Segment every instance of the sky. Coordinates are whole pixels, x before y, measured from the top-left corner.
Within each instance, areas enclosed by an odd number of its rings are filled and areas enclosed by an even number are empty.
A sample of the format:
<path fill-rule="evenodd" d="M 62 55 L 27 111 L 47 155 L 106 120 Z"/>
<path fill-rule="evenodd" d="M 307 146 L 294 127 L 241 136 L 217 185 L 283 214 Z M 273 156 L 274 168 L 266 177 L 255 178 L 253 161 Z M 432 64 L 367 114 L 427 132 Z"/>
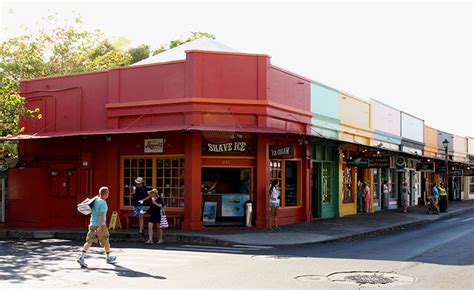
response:
<path fill-rule="evenodd" d="M 54 13 L 65 19 L 81 15 L 86 29 L 99 29 L 109 36 L 124 36 L 131 40 L 132 46 L 144 43 L 157 47 L 173 39 L 188 36 L 189 31 L 201 31 L 214 34 L 218 41 L 243 52 L 265 53 L 272 57 L 272 63 L 311 79 L 366 100 L 373 98 L 424 120 L 428 126 L 457 135 L 474 137 L 473 36 L 474 3 L 449 1 L 393 2 L 382 1 L 372 2 L 277 2 L 269 1 L 257 2 L 142 2 L 13 2 L 3 1 L 0 7 L 1 41 L 20 34 L 22 26 L 35 27 L 40 19 Z"/>

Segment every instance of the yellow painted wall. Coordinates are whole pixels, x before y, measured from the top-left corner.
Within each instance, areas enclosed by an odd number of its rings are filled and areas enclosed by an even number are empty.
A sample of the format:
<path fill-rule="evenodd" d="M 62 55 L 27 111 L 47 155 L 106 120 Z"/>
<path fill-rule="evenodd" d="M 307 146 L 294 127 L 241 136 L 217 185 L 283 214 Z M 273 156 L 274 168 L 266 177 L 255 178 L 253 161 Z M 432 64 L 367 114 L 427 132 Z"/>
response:
<path fill-rule="evenodd" d="M 371 103 L 355 97 L 344 94 L 339 94 L 340 102 L 340 134 L 339 138 L 341 140 L 357 144 L 369 145 L 373 136 L 374 131 L 371 126 Z"/>
<path fill-rule="evenodd" d="M 424 156 L 432 157 L 436 157 L 438 149 L 437 148 L 437 139 L 438 131 L 435 129 L 425 125 L 424 128 L 424 141 L 425 145 L 424 150 Z"/>

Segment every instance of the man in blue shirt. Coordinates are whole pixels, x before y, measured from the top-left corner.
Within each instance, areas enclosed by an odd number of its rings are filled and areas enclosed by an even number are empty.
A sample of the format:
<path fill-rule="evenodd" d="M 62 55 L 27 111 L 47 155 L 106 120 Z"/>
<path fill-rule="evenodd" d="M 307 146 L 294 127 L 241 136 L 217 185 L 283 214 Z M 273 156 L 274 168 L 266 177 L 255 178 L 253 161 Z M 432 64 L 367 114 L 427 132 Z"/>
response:
<path fill-rule="evenodd" d="M 83 247 L 81 256 L 76 261 L 83 267 L 87 267 L 87 264 L 85 262 L 85 255 L 87 251 L 93 243 L 99 242 L 104 249 L 106 254 L 106 262 L 111 263 L 115 262 L 116 258 L 115 256 L 110 256 L 110 251 L 109 234 L 108 229 L 106 225 L 106 218 L 108 207 L 106 200 L 109 195 L 109 189 L 106 187 L 101 187 L 99 190 L 99 196 L 94 202 L 92 209 L 91 218 L 89 226 L 89 230 L 86 238 L 86 242 Z"/>
<path fill-rule="evenodd" d="M 433 199 L 434 197 L 434 199 L 436 207 L 439 199 L 439 192 L 437 186 L 437 185 L 435 182 L 434 185 L 432 189 Z"/>

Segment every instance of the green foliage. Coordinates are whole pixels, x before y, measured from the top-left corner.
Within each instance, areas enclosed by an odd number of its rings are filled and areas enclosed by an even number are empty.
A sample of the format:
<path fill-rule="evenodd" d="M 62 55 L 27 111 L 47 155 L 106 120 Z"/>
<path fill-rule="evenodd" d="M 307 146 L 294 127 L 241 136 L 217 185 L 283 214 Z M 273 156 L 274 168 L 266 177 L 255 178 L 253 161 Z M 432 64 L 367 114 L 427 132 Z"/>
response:
<path fill-rule="evenodd" d="M 184 39 L 180 39 L 172 40 L 166 45 L 162 45 L 157 48 L 157 49 L 153 51 L 152 55 L 155 55 L 163 52 L 183 44 L 202 38 L 206 38 L 215 39 L 215 36 L 209 33 L 203 32 L 190 32 L 191 36 L 188 37 Z"/>
<path fill-rule="evenodd" d="M 16 93 L 18 90 L 18 82 L 12 78 L 4 77 L 1 82 L 0 91 L 0 136 L 2 137 L 20 134 L 25 129 L 19 127 L 20 117 L 30 117 L 35 116 L 38 118 L 42 118 L 42 114 L 39 114 L 39 109 L 30 110 L 25 107 L 25 99 Z"/>
<path fill-rule="evenodd" d="M 87 31 L 81 28 L 82 21 L 81 17 L 76 17 L 71 23 L 59 24 L 56 16 L 50 16 L 45 19 L 50 27 L 56 27 L 49 30 L 41 29 L 34 31 L 27 28 L 23 35 L 9 39 L 0 43 L 0 77 L 2 81 L 0 91 L 0 137 L 16 135 L 22 132 L 24 128 L 19 127 L 20 118 L 42 118 L 38 109 L 28 110 L 25 105 L 25 99 L 18 94 L 19 80 L 31 79 L 49 76 L 57 76 L 75 73 L 109 69 L 116 67 L 126 66 L 146 58 L 150 56 L 150 47 L 144 43 L 137 47 L 124 50 L 131 42 L 125 37 L 106 38 L 100 31 Z M 204 37 L 215 38 L 212 34 L 201 32 L 191 32 L 190 36 L 185 39 L 172 40 L 166 46 L 161 45 L 153 54 L 158 53 L 188 42 Z"/>
<path fill-rule="evenodd" d="M 144 59 L 148 58 L 150 55 L 150 48 L 149 46 L 145 44 L 142 44 L 135 48 L 130 48 L 128 51 L 132 58 L 132 59 L 131 63 L 135 63 Z"/>

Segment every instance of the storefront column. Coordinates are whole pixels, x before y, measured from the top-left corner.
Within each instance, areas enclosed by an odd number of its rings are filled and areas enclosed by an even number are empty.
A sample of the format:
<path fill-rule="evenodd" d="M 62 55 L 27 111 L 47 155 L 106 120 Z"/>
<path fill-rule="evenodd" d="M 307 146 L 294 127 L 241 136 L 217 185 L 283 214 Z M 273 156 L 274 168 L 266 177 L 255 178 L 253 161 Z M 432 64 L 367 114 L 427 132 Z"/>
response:
<path fill-rule="evenodd" d="M 201 220 L 201 148 L 202 136 L 200 132 L 194 132 L 184 138 L 185 146 L 185 186 L 184 209 L 184 218 L 182 226 L 183 230 L 198 230 L 203 228 Z"/>
<path fill-rule="evenodd" d="M 268 140 L 263 135 L 258 135 L 257 147 L 256 166 L 256 178 L 255 187 L 256 193 L 254 199 L 254 203 L 256 207 L 256 215 L 255 226 L 261 228 L 265 228 L 269 226 L 269 202 L 267 194 L 269 190 L 270 176 L 270 165 L 268 149 Z"/>

